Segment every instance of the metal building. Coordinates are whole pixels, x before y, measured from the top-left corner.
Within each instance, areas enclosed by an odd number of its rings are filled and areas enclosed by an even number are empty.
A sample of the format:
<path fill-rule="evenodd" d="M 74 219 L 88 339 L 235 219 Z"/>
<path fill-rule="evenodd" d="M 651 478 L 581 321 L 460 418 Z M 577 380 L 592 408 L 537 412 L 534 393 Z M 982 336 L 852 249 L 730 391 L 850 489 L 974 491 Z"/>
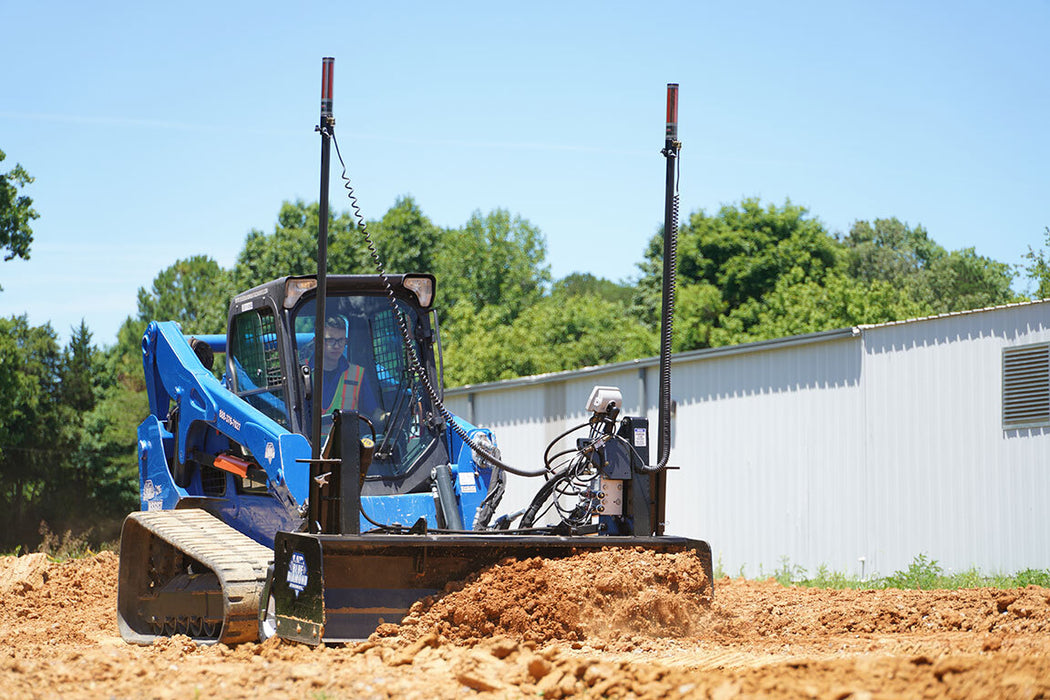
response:
<path fill-rule="evenodd" d="M 729 574 L 768 575 L 787 564 L 815 574 L 819 566 L 855 575 L 888 574 L 907 567 L 919 553 L 938 561 L 946 570 L 1012 573 L 1028 568 L 1050 568 L 1050 301 L 1039 301 L 678 354 L 672 361 L 672 395 L 675 401 L 671 463 L 681 468 L 668 474 L 667 533 L 706 539 L 712 546 L 717 566 Z M 626 414 L 648 415 L 655 434 L 658 367 L 656 357 L 604 366 L 451 389 L 445 393 L 451 410 L 495 431 L 505 460 L 531 468 L 541 463 L 543 447 L 560 432 L 587 419 L 583 407 L 593 385 L 618 386 L 623 393 Z M 511 476 L 503 508 L 522 507 L 535 485 Z"/>

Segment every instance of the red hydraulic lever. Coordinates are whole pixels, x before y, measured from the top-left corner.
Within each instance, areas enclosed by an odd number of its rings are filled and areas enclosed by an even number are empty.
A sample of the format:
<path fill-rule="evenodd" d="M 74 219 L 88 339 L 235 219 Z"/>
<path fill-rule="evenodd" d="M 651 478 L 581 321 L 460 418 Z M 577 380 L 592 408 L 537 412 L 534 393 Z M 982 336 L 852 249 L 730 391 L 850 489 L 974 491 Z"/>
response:
<path fill-rule="evenodd" d="M 214 457 L 214 466 L 219 469 L 229 472 L 237 476 L 246 477 L 250 463 L 247 461 L 231 455 L 221 454 Z"/>

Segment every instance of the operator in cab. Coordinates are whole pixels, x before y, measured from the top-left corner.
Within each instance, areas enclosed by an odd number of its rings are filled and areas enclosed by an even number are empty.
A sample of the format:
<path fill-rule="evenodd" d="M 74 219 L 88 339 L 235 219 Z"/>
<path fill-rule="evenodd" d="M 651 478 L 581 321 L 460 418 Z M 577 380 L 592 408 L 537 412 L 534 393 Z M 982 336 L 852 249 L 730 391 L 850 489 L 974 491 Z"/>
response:
<path fill-rule="evenodd" d="M 322 397 L 323 414 L 330 414 L 335 410 L 355 410 L 364 415 L 371 417 L 378 407 L 374 389 L 367 380 L 365 369 L 361 366 L 350 362 L 345 351 L 349 340 L 347 336 L 347 326 L 344 320 L 338 317 L 326 317 L 324 332 Z"/>

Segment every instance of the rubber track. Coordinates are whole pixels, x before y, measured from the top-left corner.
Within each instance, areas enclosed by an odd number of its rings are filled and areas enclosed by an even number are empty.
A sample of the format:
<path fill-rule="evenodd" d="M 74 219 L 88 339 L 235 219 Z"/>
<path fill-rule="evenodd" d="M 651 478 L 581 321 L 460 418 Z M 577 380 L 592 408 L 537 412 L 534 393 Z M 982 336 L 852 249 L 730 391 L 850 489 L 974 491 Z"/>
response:
<path fill-rule="evenodd" d="M 128 516 L 149 533 L 204 565 L 217 575 L 222 589 L 225 615 L 218 642 L 233 644 L 257 640 L 259 600 L 269 564 L 273 561 L 273 551 L 236 530 L 205 511 L 197 509 L 135 512 Z"/>

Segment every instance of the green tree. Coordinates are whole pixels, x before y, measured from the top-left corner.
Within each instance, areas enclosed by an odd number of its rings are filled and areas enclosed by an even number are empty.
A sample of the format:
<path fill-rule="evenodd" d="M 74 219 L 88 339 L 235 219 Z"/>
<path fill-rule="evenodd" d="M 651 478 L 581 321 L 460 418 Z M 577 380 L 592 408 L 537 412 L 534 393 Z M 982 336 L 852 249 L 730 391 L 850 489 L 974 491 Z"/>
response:
<path fill-rule="evenodd" d="M 141 344 L 144 333 L 148 323 L 128 315 L 118 330 L 116 342 L 102 353 L 101 364 L 101 384 L 108 388 L 116 385 L 134 392 L 145 392 Z"/>
<path fill-rule="evenodd" d="M 458 336 L 454 348 L 446 353 L 445 370 L 446 383 L 452 385 L 492 381 L 520 376 L 565 370 L 655 355 L 657 346 L 655 333 L 627 315 L 623 304 L 606 300 L 594 295 L 556 293 L 541 299 L 524 310 L 509 324 L 503 322 L 501 310 L 491 305 L 473 313 L 466 304 L 455 305 L 453 313 L 466 313 L 467 319 L 457 319 L 457 327 L 470 329 Z"/>
<path fill-rule="evenodd" d="M 546 241 L 541 231 L 520 216 L 511 216 L 506 210 L 497 209 L 485 216 L 476 211 L 463 228 L 449 231 L 440 247 L 436 268 L 438 275 L 438 302 L 446 309 L 463 302 L 476 312 L 487 306 L 498 308 L 503 321 L 512 320 L 523 310 L 540 299 L 551 278 L 546 259 Z"/>
<path fill-rule="evenodd" d="M 942 313 L 997 305 L 1014 301 L 1016 297 L 1011 288 L 1014 274 L 1008 265 L 977 254 L 972 247 L 950 252 L 931 239 L 922 225 L 912 228 L 895 218 L 877 219 L 872 223 L 857 220 L 843 241 L 847 251 L 847 272 L 851 277 L 866 282 L 882 281 L 905 290 L 913 299 L 927 307 L 930 313 Z"/>
<path fill-rule="evenodd" d="M 106 385 L 102 354 L 91 343 L 92 335 L 84 322 L 74 331 L 67 349 L 61 383 L 64 409 L 68 410 L 67 427 L 70 447 L 68 464 L 63 471 L 65 491 L 75 495 L 67 499 L 73 504 L 59 514 L 53 513 L 48 516 L 48 522 L 74 521 L 81 529 L 94 531 L 94 539 L 107 540 L 116 538 L 122 517 L 137 505 L 137 462 L 135 451 L 137 425 L 147 413 L 145 392 L 130 389 L 121 383 Z"/>
<path fill-rule="evenodd" d="M 1010 265 L 977 254 L 973 247 L 953 251 L 933 262 L 927 277 L 927 296 L 917 295 L 921 301 L 927 301 L 936 313 L 942 313 L 988 307 L 1017 301 L 1020 297 L 1014 293 L 1011 287 L 1014 275 Z"/>
<path fill-rule="evenodd" d="M 76 454 L 76 463 L 93 476 L 87 480 L 84 489 L 99 506 L 100 515 L 110 515 L 108 526 L 99 528 L 99 536 L 105 539 L 116 537 L 115 529 L 124 515 L 138 505 L 137 428 L 149 412 L 140 344 L 148 321 L 129 316 L 118 330 L 116 343 L 100 353 L 96 365 L 99 386 L 96 390 L 98 398 L 92 410 L 84 416 L 81 438 Z"/>
<path fill-rule="evenodd" d="M 909 296 L 906 291 L 883 280 L 864 281 L 849 277 L 840 272 L 831 273 L 821 282 L 806 279 L 802 270 L 796 270 L 780 279 L 776 288 L 760 300 L 748 302 L 725 316 L 711 334 L 711 345 L 718 346 L 772 339 L 864 324 L 881 323 L 929 314 L 929 307 Z"/>
<path fill-rule="evenodd" d="M 105 377 L 99 352 L 85 323 L 79 325 L 65 349 L 60 349 L 50 324 L 33 328 L 23 317 L 0 318 L 0 549 L 10 549 L 18 544 L 31 549 L 40 539 L 39 525 L 43 520 L 56 532 L 74 530 L 96 543 L 116 537 L 122 517 L 135 505 L 137 464 L 134 454 L 135 428 L 119 437 L 120 454 L 108 459 L 106 450 L 117 441 L 102 441 L 96 429 L 103 411 L 109 411 L 113 421 L 138 422 L 143 412 L 129 410 L 130 404 L 106 408 L 107 393 L 98 380 Z M 137 396 L 134 392 L 112 393 L 118 399 Z"/>
<path fill-rule="evenodd" d="M 710 347 L 714 344 L 713 334 L 726 310 L 726 305 L 718 289 L 706 281 L 694 283 L 680 284 L 676 292 L 675 311 L 673 330 L 672 348 L 675 352 Z"/>
<path fill-rule="evenodd" d="M 60 475 L 67 449 L 61 382 L 63 371 L 63 355 L 59 348 L 56 335 L 50 325 L 35 327 L 29 325 L 25 316 L 0 319 L 0 532 L 7 535 L 7 546 L 17 543 L 35 531 L 42 503 L 52 489 L 63 484 Z"/>
<path fill-rule="evenodd" d="M 206 255 L 198 255 L 182 260 L 178 260 L 155 277 L 149 291 L 144 288 L 138 289 L 138 320 L 143 322 L 172 320 L 179 322 L 184 333 L 221 333 L 225 331 L 228 305 L 232 292 L 231 275 Z"/>
<path fill-rule="evenodd" d="M 136 447 L 138 425 L 149 412 L 146 391 L 130 389 L 121 382 L 105 388 L 99 392 L 100 397 L 93 408 L 83 415 L 78 440 L 72 456 L 74 482 L 80 487 L 83 499 L 94 506 L 94 515 L 90 522 L 100 540 L 107 541 L 115 538 L 119 532 L 119 525 L 124 515 L 138 507 L 138 473 Z"/>
<path fill-rule="evenodd" d="M 840 256 L 839 248 L 818 220 L 810 217 L 807 209 L 787 201 L 781 208 L 771 204 L 764 206 L 756 199 L 744 199 L 738 206 L 723 206 L 716 217 L 708 217 L 701 211 L 693 215 L 680 233 L 680 272 L 685 281 L 705 281 L 719 289 L 730 310 L 749 300 L 758 299 L 774 288 L 781 276 L 798 269 L 806 280 L 821 281 L 828 270 L 836 266 Z M 651 244 L 649 252 L 659 252 L 662 242 L 657 238 L 655 251 Z"/>
<path fill-rule="evenodd" d="M 317 267 L 317 240 L 319 225 L 319 204 L 296 200 L 293 204 L 287 201 L 282 204 L 274 230 L 270 235 L 254 229 L 248 234 L 233 271 L 234 287 L 237 293 L 285 275 L 315 274 Z M 367 272 L 364 244 L 350 214 L 329 212 L 327 270 L 333 274 L 349 274 Z"/>
<path fill-rule="evenodd" d="M 92 334 L 83 319 L 79 326 L 72 329 L 72 334 L 67 350 L 67 360 L 64 365 L 61 380 L 62 403 L 79 414 L 89 411 L 94 408 L 96 401 L 96 391 L 100 376 L 99 365 L 100 359 L 98 350 L 92 343 Z"/>
<path fill-rule="evenodd" d="M 437 294 L 436 302 L 442 310 L 442 334 L 446 358 L 450 358 L 451 364 L 446 363 L 446 381 L 452 383 L 485 381 L 477 377 L 492 377 L 492 358 L 502 357 L 495 331 L 514 322 L 517 317 L 540 300 L 550 279 L 549 267 L 545 264 L 546 242 L 541 232 L 520 216 L 511 216 L 506 210 L 498 209 L 485 216 L 476 211 L 463 228 L 446 231 L 436 259 Z M 480 355 L 476 360 L 468 356 Z"/>
<path fill-rule="evenodd" d="M 693 214 L 679 232 L 678 257 L 678 281 L 683 303 L 676 314 L 676 325 L 681 324 L 684 331 L 675 333 L 676 349 L 685 350 L 707 346 L 712 340 L 711 332 L 720 322 L 715 322 L 715 314 L 731 314 L 738 308 L 761 303 L 763 297 L 774 290 L 785 275 L 795 282 L 812 281 L 819 285 L 829 273 L 842 263 L 842 248 L 807 210 L 788 201 L 781 207 L 761 204 L 758 199 L 745 199 L 738 205 L 723 205 L 717 215 L 709 216 L 701 210 Z M 642 273 L 635 305 L 641 317 L 654 328 L 658 325 L 662 282 L 663 235 L 661 231 L 651 239 L 640 267 Z M 741 321 L 758 322 L 752 314 L 740 316 Z"/>
<path fill-rule="evenodd" d="M 604 278 L 600 278 L 590 273 L 574 272 L 554 282 L 552 288 L 554 294 L 563 293 L 569 296 L 592 295 L 614 302 L 629 303 L 635 294 L 635 289 L 633 285 L 625 283 L 618 283 Z"/>
<path fill-rule="evenodd" d="M 945 255 L 946 251 L 929 237 L 925 229 L 920 225 L 912 228 L 895 218 L 877 219 L 872 223 L 857 220 L 843 240 L 847 250 L 847 273 L 853 278 L 868 282 L 879 280 L 899 285 L 906 284 L 928 269 L 935 260 Z"/>
<path fill-rule="evenodd" d="M 803 208 L 787 203 L 782 207 L 761 205 L 757 200 L 746 199 L 738 205 L 722 207 L 716 216 L 694 213 L 679 234 L 679 281 L 674 348 L 681 350 L 729 344 L 999 304 L 1014 300 L 1009 266 L 976 254 L 972 248 L 949 252 L 932 240 L 922 226 L 912 228 L 894 218 L 855 222 L 848 235 L 837 241 Z M 644 259 L 635 309 L 653 328 L 657 322 L 662 276 L 662 234 L 652 238 Z"/>
<path fill-rule="evenodd" d="M 20 193 L 20 189 L 32 183 L 35 179 L 29 175 L 19 163 L 14 168 L 6 173 L 0 172 L 0 250 L 5 261 L 17 257 L 28 259 L 30 255 L 29 251 L 33 238 L 30 222 L 39 216 L 32 206 L 32 198 Z M 6 159 L 6 154 L 0 149 L 0 162 Z"/>
<path fill-rule="evenodd" d="M 1040 299 L 1050 298 L 1050 258 L 1044 248 L 1034 251 L 1030 245 L 1024 257 L 1028 262 L 1023 267 L 1024 274 L 1028 279 L 1036 284 L 1035 298 Z M 1046 227 L 1044 235 L 1044 243 L 1050 248 L 1050 227 Z"/>
<path fill-rule="evenodd" d="M 378 253 L 386 271 L 391 272 L 435 272 L 438 250 L 442 243 L 443 231 L 432 223 L 423 213 L 411 196 L 401 196 L 379 221 L 369 222 L 368 229 L 375 243 Z M 358 233 L 354 243 L 360 246 L 365 245 Z M 375 273 L 374 265 L 364 272 Z"/>

